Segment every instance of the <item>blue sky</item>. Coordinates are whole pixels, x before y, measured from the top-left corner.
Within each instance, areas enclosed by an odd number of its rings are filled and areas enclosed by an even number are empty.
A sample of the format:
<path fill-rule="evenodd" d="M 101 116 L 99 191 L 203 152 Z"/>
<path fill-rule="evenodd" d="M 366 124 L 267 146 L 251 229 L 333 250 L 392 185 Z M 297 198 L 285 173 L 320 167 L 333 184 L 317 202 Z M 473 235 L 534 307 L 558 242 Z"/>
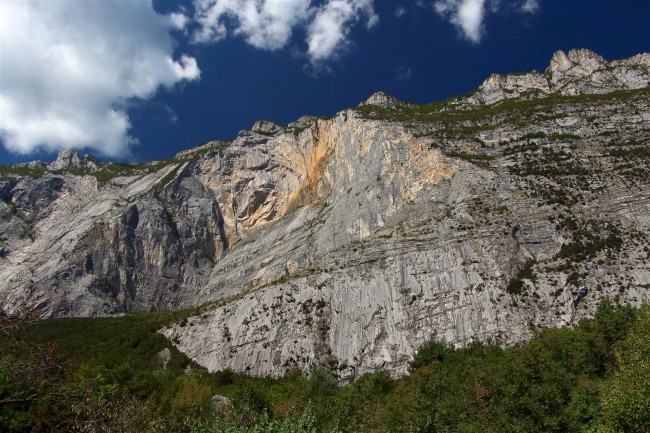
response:
<path fill-rule="evenodd" d="M 154 0 L 0 0 L 0 163 L 53 159 L 59 149 L 73 146 L 106 160 L 144 161 L 171 157 L 177 152 L 209 140 L 234 137 L 240 129 L 250 128 L 255 120 L 266 119 L 287 123 L 305 114 L 325 116 L 360 102 L 379 89 L 406 100 L 423 104 L 472 91 L 492 72 L 503 73 L 545 69 L 554 51 L 588 47 L 610 60 L 650 51 L 650 3 L 646 0 L 613 1 L 607 0 L 424 0 L 420 1 L 380 0 Z"/>

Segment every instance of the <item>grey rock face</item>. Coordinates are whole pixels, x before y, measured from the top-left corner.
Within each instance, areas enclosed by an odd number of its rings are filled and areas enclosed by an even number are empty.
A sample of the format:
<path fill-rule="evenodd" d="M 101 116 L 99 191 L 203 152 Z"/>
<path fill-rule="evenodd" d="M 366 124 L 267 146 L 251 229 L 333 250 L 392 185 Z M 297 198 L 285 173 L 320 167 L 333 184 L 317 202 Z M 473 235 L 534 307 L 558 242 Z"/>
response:
<path fill-rule="evenodd" d="M 474 96 L 425 109 L 377 95 L 361 107 L 346 110 L 329 119 L 304 117 L 286 127 L 262 121 L 230 142 L 214 141 L 180 153 L 173 160 L 132 167 L 109 165 L 72 173 L 63 168 L 35 178 L 12 174 L 0 181 L 0 301 L 4 312 L 35 311 L 43 317 L 104 315 L 127 311 L 181 308 L 215 302 L 205 313 L 162 331 L 183 351 L 210 370 L 232 369 L 259 375 L 281 375 L 292 368 L 327 367 L 344 381 L 379 367 L 401 375 L 417 347 L 432 338 L 461 346 L 475 340 L 493 339 L 509 344 L 527 340 L 539 326 L 566 326 L 591 313 L 604 297 L 635 305 L 649 301 L 650 267 L 650 187 L 646 157 L 650 134 L 650 97 L 641 83 L 648 65 L 646 55 L 608 63 L 589 52 L 573 51 L 567 55 L 555 54 L 551 73 L 490 77 Z M 570 89 L 560 84 L 569 75 L 577 92 L 601 96 L 544 98 L 539 95 Z M 504 98 L 512 99 L 511 108 L 487 109 L 476 104 L 494 104 Z M 613 85 L 593 78 L 603 69 L 618 77 Z"/>
<path fill-rule="evenodd" d="M 592 312 L 603 297 L 637 305 L 650 300 L 648 252 L 633 238 L 650 239 L 648 212 L 650 202 L 645 172 L 625 172 L 621 158 L 628 150 L 611 151 L 613 145 L 647 140 L 649 105 L 646 91 L 619 99 L 572 100 L 533 112 L 522 127 L 520 110 L 514 106 L 512 114 L 495 113 L 473 123 L 460 121 L 464 132 L 454 134 L 454 123 L 411 120 L 408 128 L 423 143 L 429 143 L 456 157 L 439 161 L 451 170 L 386 213 L 386 193 L 373 177 L 372 162 L 366 178 L 355 169 L 349 189 L 323 188 L 327 205 L 322 209 L 305 208 L 286 216 L 266 233 L 276 240 L 268 257 L 236 277 L 252 279 L 252 289 L 227 303 L 164 332 L 180 349 L 211 370 L 229 368 L 257 375 L 280 376 L 296 366 L 308 371 L 315 366 L 330 368 L 344 381 L 381 367 L 397 375 L 405 373 L 409 359 L 419 346 L 432 339 L 462 346 L 474 340 L 492 339 L 510 344 L 528 340 L 536 328 L 570 325 Z M 584 245 L 584 249 L 594 248 L 593 254 L 568 253 L 589 234 L 608 239 L 606 246 Z M 268 244 L 261 235 L 243 251 L 251 257 L 264 256 Z M 263 274 L 280 268 L 283 260 L 288 277 L 269 281 Z M 360 228 L 357 239 L 336 239 L 345 223 L 349 234 Z M 377 209 L 362 199 L 377 187 Z M 577 231 L 564 227 L 565 217 L 582 225 Z M 387 155 L 387 150 L 375 143 L 370 152 Z M 533 277 L 521 278 L 520 269 L 530 266 Z M 504 77 L 502 82 L 519 83 L 522 77 Z M 234 263 L 236 253 L 216 266 Z M 346 153 L 343 160 L 356 167 L 353 157 Z M 394 158 L 389 172 L 397 167 L 402 157 Z M 615 253 L 618 235 L 625 246 Z M 375 223 L 365 210 L 380 216 Z M 325 179 L 342 176 L 338 169 Z M 605 220 L 615 225 L 605 230 Z M 578 178 L 586 183 L 576 188 Z M 237 264 L 256 262 L 251 258 Z"/>
<path fill-rule="evenodd" d="M 368 105 L 373 105 L 383 107 L 411 107 L 415 105 L 401 100 L 399 100 L 393 96 L 389 95 L 382 91 L 378 91 L 373 94 L 366 100 L 360 103 L 359 106 Z"/>
<path fill-rule="evenodd" d="M 548 80 L 542 75 L 536 72 L 522 75 L 506 75 L 492 74 L 479 88 L 479 90 L 474 98 L 482 104 L 492 104 L 507 99 L 520 97 L 528 92 L 534 92 L 546 94 L 550 93 L 551 89 Z"/>
<path fill-rule="evenodd" d="M 494 104 L 507 99 L 520 98 L 533 99 L 547 96 L 552 93 L 564 95 L 595 94 L 604 94 L 619 90 L 644 88 L 650 85 L 650 53 L 640 54 L 631 58 L 609 62 L 597 54 L 587 49 L 573 49 L 567 54 L 562 51 L 555 52 L 544 75 L 535 71 L 523 74 L 505 75 L 493 74 L 481 85 L 476 93 L 467 98 L 459 98 L 456 102 L 462 105 Z"/>
<path fill-rule="evenodd" d="M 255 122 L 252 128 L 252 131 L 264 134 L 268 134 L 271 135 L 280 132 L 284 129 L 281 125 L 272 121 L 263 120 Z"/>
<path fill-rule="evenodd" d="M 93 170 L 97 169 L 96 163 L 86 158 L 80 158 L 76 149 L 70 148 L 59 153 L 57 159 L 47 167 L 51 170 L 76 169 L 89 169 Z"/>
<path fill-rule="evenodd" d="M 568 326 L 593 311 L 600 299 L 618 297 L 619 301 L 635 304 L 650 300 L 645 281 L 650 280 L 650 268 L 645 251 L 628 239 L 630 259 L 607 260 L 603 256 L 575 265 L 579 272 L 589 269 L 588 276 L 579 278 L 576 287 L 570 281 L 576 270 L 555 271 L 566 265 L 559 257 L 562 246 L 571 244 L 566 235 L 547 219 L 554 213 L 552 205 L 523 196 L 517 185 L 518 179 L 483 172 L 470 165 L 460 164 L 453 180 L 438 183 L 423 202 L 405 206 L 384 227 L 362 241 L 349 244 L 320 258 L 307 272 L 294 274 L 287 279 L 258 290 L 254 289 L 209 313 L 192 318 L 184 325 L 165 330 L 164 334 L 193 359 L 213 371 L 228 368 L 253 374 L 279 376 L 296 367 L 309 370 L 315 366 L 330 368 L 344 381 L 381 367 L 396 375 L 404 374 L 411 356 L 422 344 L 433 339 L 461 346 L 475 340 L 492 339 L 510 344 L 528 340 L 539 326 Z M 649 194 L 633 195 L 639 206 L 631 213 L 642 220 L 628 227 L 621 215 L 607 214 L 626 226 L 628 231 L 642 230 L 644 240 L 648 235 L 648 218 L 643 215 L 650 203 Z M 524 280 L 525 296 L 516 296 L 504 290 L 523 264 L 536 259 L 535 280 Z M 588 216 L 593 217 L 605 207 L 611 211 L 617 208 L 616 187 L 589 210 Z M 583 285 L 592 291 L 577 307 L 574 303 Z M 627 285 L 627 289 L 619 293 L 619 284 Z M 307 220 L 327 218 L 317 214 Z M 496 209 L 508 208 L 507 215 Z"/>

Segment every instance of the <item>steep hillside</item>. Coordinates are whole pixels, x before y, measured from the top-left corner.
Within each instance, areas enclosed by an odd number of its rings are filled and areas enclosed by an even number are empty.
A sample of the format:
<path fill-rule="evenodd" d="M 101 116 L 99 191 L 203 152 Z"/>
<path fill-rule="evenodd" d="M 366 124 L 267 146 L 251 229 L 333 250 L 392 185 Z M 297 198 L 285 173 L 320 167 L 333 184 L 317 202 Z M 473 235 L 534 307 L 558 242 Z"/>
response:
<path fill-rule="evenodd" d="M 205 313 L 163 331 L 183 351 L 210 370 L 232 369 L 258 375 L 281 375 L 295 367 L 327 366 L 345 380 L 379 367 L 402 374 L 417 347 L 432 339 L 460 345 L 493 338 L 510 344 L 529 339 L 538 326 L 565 326 L 592 312 L 602 297 L 636 305 L 650 299 L 650 54 L 610 63 L 586 49 L 555 54 L 547 72 L 491 77 L 473 94 L 419 107 L 378 92 L 363 104 L 326 119 L 304 117 L 286 126 L 261 121 L 232 141 L 215 141 L 181 153 L 175 159 L 140 165 L 102 164 L 68 151 L 50 166 L 40 163 L 0 168 L 0 295 L 4 312 L 35 310 L 43 317 L 107 315 L 120 312 L 180 308 L 215 302 Z"/>

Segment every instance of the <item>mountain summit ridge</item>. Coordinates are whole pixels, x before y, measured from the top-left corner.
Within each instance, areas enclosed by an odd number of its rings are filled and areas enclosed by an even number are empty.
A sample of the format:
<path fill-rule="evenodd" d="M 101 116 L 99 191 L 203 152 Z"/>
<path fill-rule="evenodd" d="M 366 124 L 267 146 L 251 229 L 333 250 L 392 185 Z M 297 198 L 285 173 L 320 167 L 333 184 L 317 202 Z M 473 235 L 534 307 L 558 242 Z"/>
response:
<path fill-rule="evenodd" d="M 471 105 L 482 104 L 493 104 L 508 99 L 525 96 L 531 98 L 545 97 L 551 94 L 570 95 L 611 93 L 612 91 L 645 88 L 650 85 L 650 53 L 639 54 L 630 58 L 609 62 L 593 51 L 586 49 L 574 49 L 566 53 L 562 50 L 555 52 L 548 67 L 542 75 L 536 71 L 520 74 L 493 74 L 481 84 L 475 94 L 461 101 Z"/>
<path fill-rule="evenodd" d="M 466 96 L 455 97 L 450 100 L 452 104 L 467 109 L 480 105 L 492 105 L 511 98 L 542 98 L 554 94 L 564 95 L 599 94 L 609 93 L 619 90 L 641 89 L 650 86 L 650 53 L 638 54 L 629 58 L 609 62 L 600 55 L 589 49 L 571 49 L 567 54 L 561 50 L 554 52 L 549 65 L 543 74 L 534 70 L 526 73 L 492 74 L 474 91 Z M 388 108 L 416 106 L 408 102 L 402 101 L 382 91 L 377 91 L 359 105 L 373 105 Z"/>

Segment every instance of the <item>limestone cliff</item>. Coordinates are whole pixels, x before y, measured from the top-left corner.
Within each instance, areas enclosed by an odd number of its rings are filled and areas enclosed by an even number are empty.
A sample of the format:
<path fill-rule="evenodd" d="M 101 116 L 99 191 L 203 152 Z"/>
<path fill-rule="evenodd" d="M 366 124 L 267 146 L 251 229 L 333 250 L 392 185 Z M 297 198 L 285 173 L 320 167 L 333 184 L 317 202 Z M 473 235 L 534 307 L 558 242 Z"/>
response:
<path fill-rule="evenodd" d="M 539 326 L 566 326 L 591 313 L 603 297 L 637 305 L 650 299 L 650 171 L 647 164 L 650 142 L 649 55 L 609 63 L 587 49 L 556 53 L 546 73 L 490 77 L 475 94 L 421 107 L 378 93 L 360 105 L 325 120 L 306 116 L 286 126 L 263 120 L 231 141 L 213 141 L 178 154 L 175 159 L 138 165 L 100 164 L 69 151 L 48 167 L 41 163 L 3 168 L 0 174 L 0 297 L 4 312 L 35 311 L 43 317 L 99 315 L 205 305 L 202 314 L 163 331 L 182 350 L 212 371 L 227 368 L 259 375 L 280 375 L 294 367 L 326 366 L 345 379 L 379 367 L 401 375 L 415 349 L 434 338 L 461 345 L 480 338 L 512 343 L 528 339 Z"/>

